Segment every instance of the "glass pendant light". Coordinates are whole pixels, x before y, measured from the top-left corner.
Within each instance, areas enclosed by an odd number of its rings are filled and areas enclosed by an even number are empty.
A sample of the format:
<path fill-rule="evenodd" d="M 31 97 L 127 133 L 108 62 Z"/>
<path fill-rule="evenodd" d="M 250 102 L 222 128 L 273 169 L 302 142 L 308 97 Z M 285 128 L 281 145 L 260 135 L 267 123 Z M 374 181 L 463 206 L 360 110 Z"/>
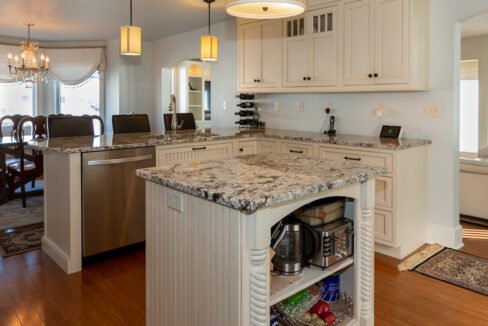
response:
<path fill-rule="evenodd" d="M 132 25 L 132 0 L 130 0 L 130 26 L 122 26 L 120 29 L 120 55 L 127 55 L 138 56 L 142 54 L 142 31 L 141 27 L 135 26 Z"/>
<path fill-rule="evenodd" d="M 213 62 L 217 61 L 218 57 L 218 37 L 210 34 L 210 30 L 211 18 L 210 13 L 211 15 L 211 4 L 216 0 L 202 0 L 208 4 L 208 35 L 201 35 L 201 55 L 200 57 L 202 61 L 208 61 Z"/>
<path fill-rule="evenodd" d="M 263 1 L 257 0 L 226 0 L 225 5 L 225 9 L 228 14 L 239 18 L 256 19 L 277 19 L 290 17 L 298 15 L 304 12 L 306 8 L 306 0 L 267 0 Z"/>

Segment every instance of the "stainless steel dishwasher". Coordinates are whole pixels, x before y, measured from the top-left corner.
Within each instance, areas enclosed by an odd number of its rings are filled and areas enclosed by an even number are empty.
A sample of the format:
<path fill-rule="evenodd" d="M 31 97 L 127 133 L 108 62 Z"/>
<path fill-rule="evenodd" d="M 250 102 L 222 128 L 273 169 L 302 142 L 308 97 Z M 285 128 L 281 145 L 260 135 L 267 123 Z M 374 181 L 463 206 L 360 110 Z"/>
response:
<path fill-rule="evenodd" d="M 144 241 L 145 237 L 145 181 L 134 174 L 137 169 L 155 166 L 155 148 L 142 148 L 84 153 L 82 157 L 82 197 L 83 207 L 82 211 L 83 237 L 83 257 L 89 256 Z"/>

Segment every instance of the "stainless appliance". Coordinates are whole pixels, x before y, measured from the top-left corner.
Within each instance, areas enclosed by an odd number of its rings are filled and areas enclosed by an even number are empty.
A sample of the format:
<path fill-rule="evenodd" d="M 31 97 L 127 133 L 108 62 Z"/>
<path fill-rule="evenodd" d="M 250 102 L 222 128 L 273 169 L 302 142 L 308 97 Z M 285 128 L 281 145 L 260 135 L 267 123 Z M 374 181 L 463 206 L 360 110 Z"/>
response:
<path fill-rule="evenodd" d="M 346 218 L 342 218 L 322 226 L 314 227 L 315 232 L 318 234 L 318 238 L 317 251 L 311 261 L 312 265 L 320 267 L 324 269 L 352 255 L 353 253 L 353 249 L 354 229 L 352 220 Z"/>
<path fill-rule="evenodd" d="M 301 273 L 303 266 L 314 256 L 316 249 L 315 247 L 314 232 L 312 228 L 306 224 L 294 218 L 287 217 L 276 226 L 272 234 L 272 248 L 276 251 L 272 261 L 273 265 L 273 269 L 283 275 L 296 275 Z"/>
<path fill-rule="evenodd" d="M 142 148 L 84 153 L 82 157 L 82 202 L 83 258 L 96 254 L 140 242 L 145 241 L 145 185 L 143 179 L 136 176 L 135 171 L 138 169 L 155 166 L 155 148 Z"/>

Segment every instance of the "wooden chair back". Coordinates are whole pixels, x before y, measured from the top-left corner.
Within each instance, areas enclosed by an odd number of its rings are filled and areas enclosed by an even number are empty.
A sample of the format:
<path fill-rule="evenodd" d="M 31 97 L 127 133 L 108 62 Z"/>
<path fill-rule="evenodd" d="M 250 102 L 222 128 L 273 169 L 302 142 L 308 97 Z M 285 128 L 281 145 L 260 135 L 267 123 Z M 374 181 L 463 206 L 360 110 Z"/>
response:
<path fill-rule="evenodd" d="M 149 132 L 151 131 L 150 127 L 149 116 L 146 114 L 128 114 L 124 115 L 112 115 L 113 134 L 128 133 L 136 133 Z"/>

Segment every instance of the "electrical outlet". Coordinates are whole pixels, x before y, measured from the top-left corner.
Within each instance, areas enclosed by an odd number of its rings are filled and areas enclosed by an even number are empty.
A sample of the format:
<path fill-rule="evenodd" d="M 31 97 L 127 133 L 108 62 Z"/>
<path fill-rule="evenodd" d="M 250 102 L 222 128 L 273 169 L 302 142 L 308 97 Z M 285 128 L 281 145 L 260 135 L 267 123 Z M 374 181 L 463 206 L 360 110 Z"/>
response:
<path fill-rule="evenodd" d="M 276 112 L 280 112 L 280 101 L 275 101 L 274 104 L 274 111 Z"/>
<path fill-rule="evenodd" d="M 169 192 L 168 191 L 167 198 L 167 203 L 168 207 L 180 212 L 183 212 L 182 197 L 181 195 L 175 193 Z"/>
<path fill-rule="evenodd" d="M 423 104 L 422 107 L 422 116 L 425 117 L 440 117 L 441 113 L 441 108 L 440 104 L 436 103 L 431 103 L 427 104 Z"/>
<path fill-rule="evenodd" d="M 227 110 L 228 109 L 228 105 L 227 101 L 224 101 L 223 104 L 223 110 Z"/>
<path fill-rule="evenodd" d="M 304 102 L 302 101 L 298 101 L 297 104 L 297 111 L 300 112 L 304 112 Z"/>

